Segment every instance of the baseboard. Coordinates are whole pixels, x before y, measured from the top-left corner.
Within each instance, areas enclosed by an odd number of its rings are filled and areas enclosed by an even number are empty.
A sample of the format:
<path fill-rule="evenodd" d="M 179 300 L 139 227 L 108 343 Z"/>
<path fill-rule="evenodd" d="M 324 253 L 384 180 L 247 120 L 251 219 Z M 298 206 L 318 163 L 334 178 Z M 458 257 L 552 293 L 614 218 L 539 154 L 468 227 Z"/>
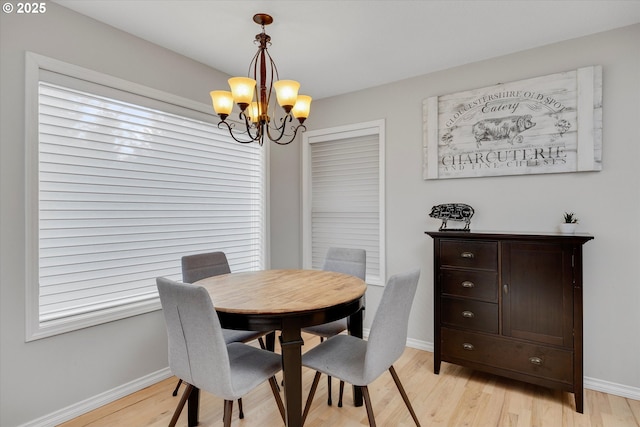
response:
<path fill-rule="evenodd" d="M 53 427 L 77 417 L 100 407 L 166 379 L 172 375 L 168 367 L 167 367 L 105 392 L 59 410 L 24 424 L 18 427 Z"/>
<path fill-rule="evenodd" d="M 433 343 L 409 338 L 407 340 L 407 347 L 413 348 L 433 353 L 434 350 Z"/>
<path fill-rule="evenodd" d="M 585 377 L 584 380 L 584 388 L 631 399 L 640 400 L 640 388 L 611 382 L 595 378 Z"/>

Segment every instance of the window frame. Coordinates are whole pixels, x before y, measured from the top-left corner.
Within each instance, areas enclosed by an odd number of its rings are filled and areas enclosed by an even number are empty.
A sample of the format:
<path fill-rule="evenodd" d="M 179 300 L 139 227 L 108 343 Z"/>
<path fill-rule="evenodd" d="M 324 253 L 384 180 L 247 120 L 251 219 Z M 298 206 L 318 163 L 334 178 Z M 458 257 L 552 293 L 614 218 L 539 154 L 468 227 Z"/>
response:
<path fill-rule="evenodd" d="M 379 220 L 378 241 L 380 258 L 379 265 L 379 277 L 367 277 L 367 283 L 373 285 L 384 286 L 386 282 L 386 231 L 385 208 L 386 204 L 385 189 L 385 119 L 376 120 L 305 132 L 303 136 L 302 153 L 302 256 L 303 268 L 312 268 L 312 205 L 311 150 L 311 144 L 325 142 L 339 141 L 345 139 L 366 136 L 377 135 L 379 155 L 378 170 L 379 206 L 378 205 Z"/>
<path fill-rule="evenodd" d="M 162 309 L 158 297 L 143 301 L 131 302 L 104 310 L 93 311 L 44 323 L 40 322 L 39 273 L 39 94 L 38 89 L 41 71 L 48 71 L 152 99 L 167 107 L 166 111 L 171 114 L 193 111 L 193 116 L 184 113 L 184 117 L 201 120 L 203 114 L 213 122 L 216 118 L 208 105 L 91 70 L 31 52 L 26 52 L 25 57 L 25 241 L 25 342 L 31 341 Z M 270 265 L 269 252 L 269 147 L 263 147 L 263 196 L 261 233 L 263 237 L 262 242 L 262 262 L 265 269 Z"/>

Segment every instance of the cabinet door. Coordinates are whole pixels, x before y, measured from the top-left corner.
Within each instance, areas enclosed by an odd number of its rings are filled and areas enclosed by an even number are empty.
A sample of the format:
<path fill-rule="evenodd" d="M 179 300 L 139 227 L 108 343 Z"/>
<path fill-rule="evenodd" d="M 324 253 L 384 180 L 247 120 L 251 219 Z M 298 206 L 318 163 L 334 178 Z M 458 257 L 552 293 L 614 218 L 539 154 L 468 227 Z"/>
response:
<path fill-rule="evenodd" d="M 502 259 L 502 288 L 503 310 L 502 317 L 503 335 L 569 348 L 573 347 L 573 285 L 572 248 L 559 243 L 523 242 L 503 242 L 501 251 Z"/>

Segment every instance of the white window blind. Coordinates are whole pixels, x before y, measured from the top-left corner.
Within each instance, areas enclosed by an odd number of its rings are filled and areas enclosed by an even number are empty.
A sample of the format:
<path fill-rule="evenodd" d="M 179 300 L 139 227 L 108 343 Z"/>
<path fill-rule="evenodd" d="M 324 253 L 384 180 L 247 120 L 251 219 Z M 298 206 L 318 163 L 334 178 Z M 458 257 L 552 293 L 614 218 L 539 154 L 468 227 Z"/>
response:
<path fill-rule="evenodd" d="M 308 169 L 305 173 L 309 180 L 307 187 L 309 195 L 307 212 L 308 218 L 307 245 L 309 254 L 308 261 L 311 268 L 321 268 L 328 248 L 333 246 L 365 249 L 367 254 L 367 283 L 384 284 L 384 258 L 383 247 L 384 239 L 383 202 L 384 202 L 382 158 L 380 127 L 376 126 L 363 131 L 351 132 L 340 132 L 327 137 L 320 130 L 308 137 Z"/>
<path fill-rule="evenodd" d="M 237 144 L 213 125 L 190 118 L 41 81 L 38 96 L 39 142 L 38 146 L 39 266 L 39 323 L 43 324 L 157 298 L 155 278 L 161 276 L 181 280 L 180 260 L 183 255 L 214 250 L 225 250 L 233 271 L 264 269 L 264 153 L 256 144 Z"/>

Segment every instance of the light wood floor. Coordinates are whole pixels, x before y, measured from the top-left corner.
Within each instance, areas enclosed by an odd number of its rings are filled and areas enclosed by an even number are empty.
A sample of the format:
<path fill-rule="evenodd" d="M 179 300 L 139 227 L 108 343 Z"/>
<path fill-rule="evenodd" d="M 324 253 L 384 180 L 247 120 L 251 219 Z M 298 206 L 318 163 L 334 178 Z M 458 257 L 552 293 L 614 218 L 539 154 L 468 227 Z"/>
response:
<path fill-rule="evenodd" d="M 539 427 L 640 427 L 640 401 L 628 399 L 585 389 L 585 414 L 576 414 L 573 395 L 478 372 L 446 363 L 442 364 L 440 375 L 433 375 L 433 353 L 408 348 L 394 365 L 421 422 L 422 426 Z M 179 398 L 171 395 L 177 380 L 171 378 L 109 404 L 61 425 L 61 427 L 100 426 L 167 426 Z M 345 404 L 343 408 L 337 408 L 338 380 L 333 381 L 334 405 L 327 406 L 327 379 L 323 376 L 318 387 L 312 408 L 305 427 L 351 427 L 368 425 L 365 407 L 353 407 L 351 387 L 345 387 Z M 369 386 L 377 424 L 382 427 L 410 427 L 414 424 L 388 372 Z M 283 425 L 268 384 L 265 383 L 243 398 L 245 419 L 239 420 L 235 403 L 232 426 L 279 427 Z M 207 393 L 201 392 L 200 426 L 221 426 L 223 401 Z M 314 373 L 306 368 L 303 373 L 303 389 L 306 397 Z M 305 348 L 310 348 L 319 342 L 317 338 L 305 336 Z M 187 426 L 186 407 L 178 422 L 178 426 Z"/>

